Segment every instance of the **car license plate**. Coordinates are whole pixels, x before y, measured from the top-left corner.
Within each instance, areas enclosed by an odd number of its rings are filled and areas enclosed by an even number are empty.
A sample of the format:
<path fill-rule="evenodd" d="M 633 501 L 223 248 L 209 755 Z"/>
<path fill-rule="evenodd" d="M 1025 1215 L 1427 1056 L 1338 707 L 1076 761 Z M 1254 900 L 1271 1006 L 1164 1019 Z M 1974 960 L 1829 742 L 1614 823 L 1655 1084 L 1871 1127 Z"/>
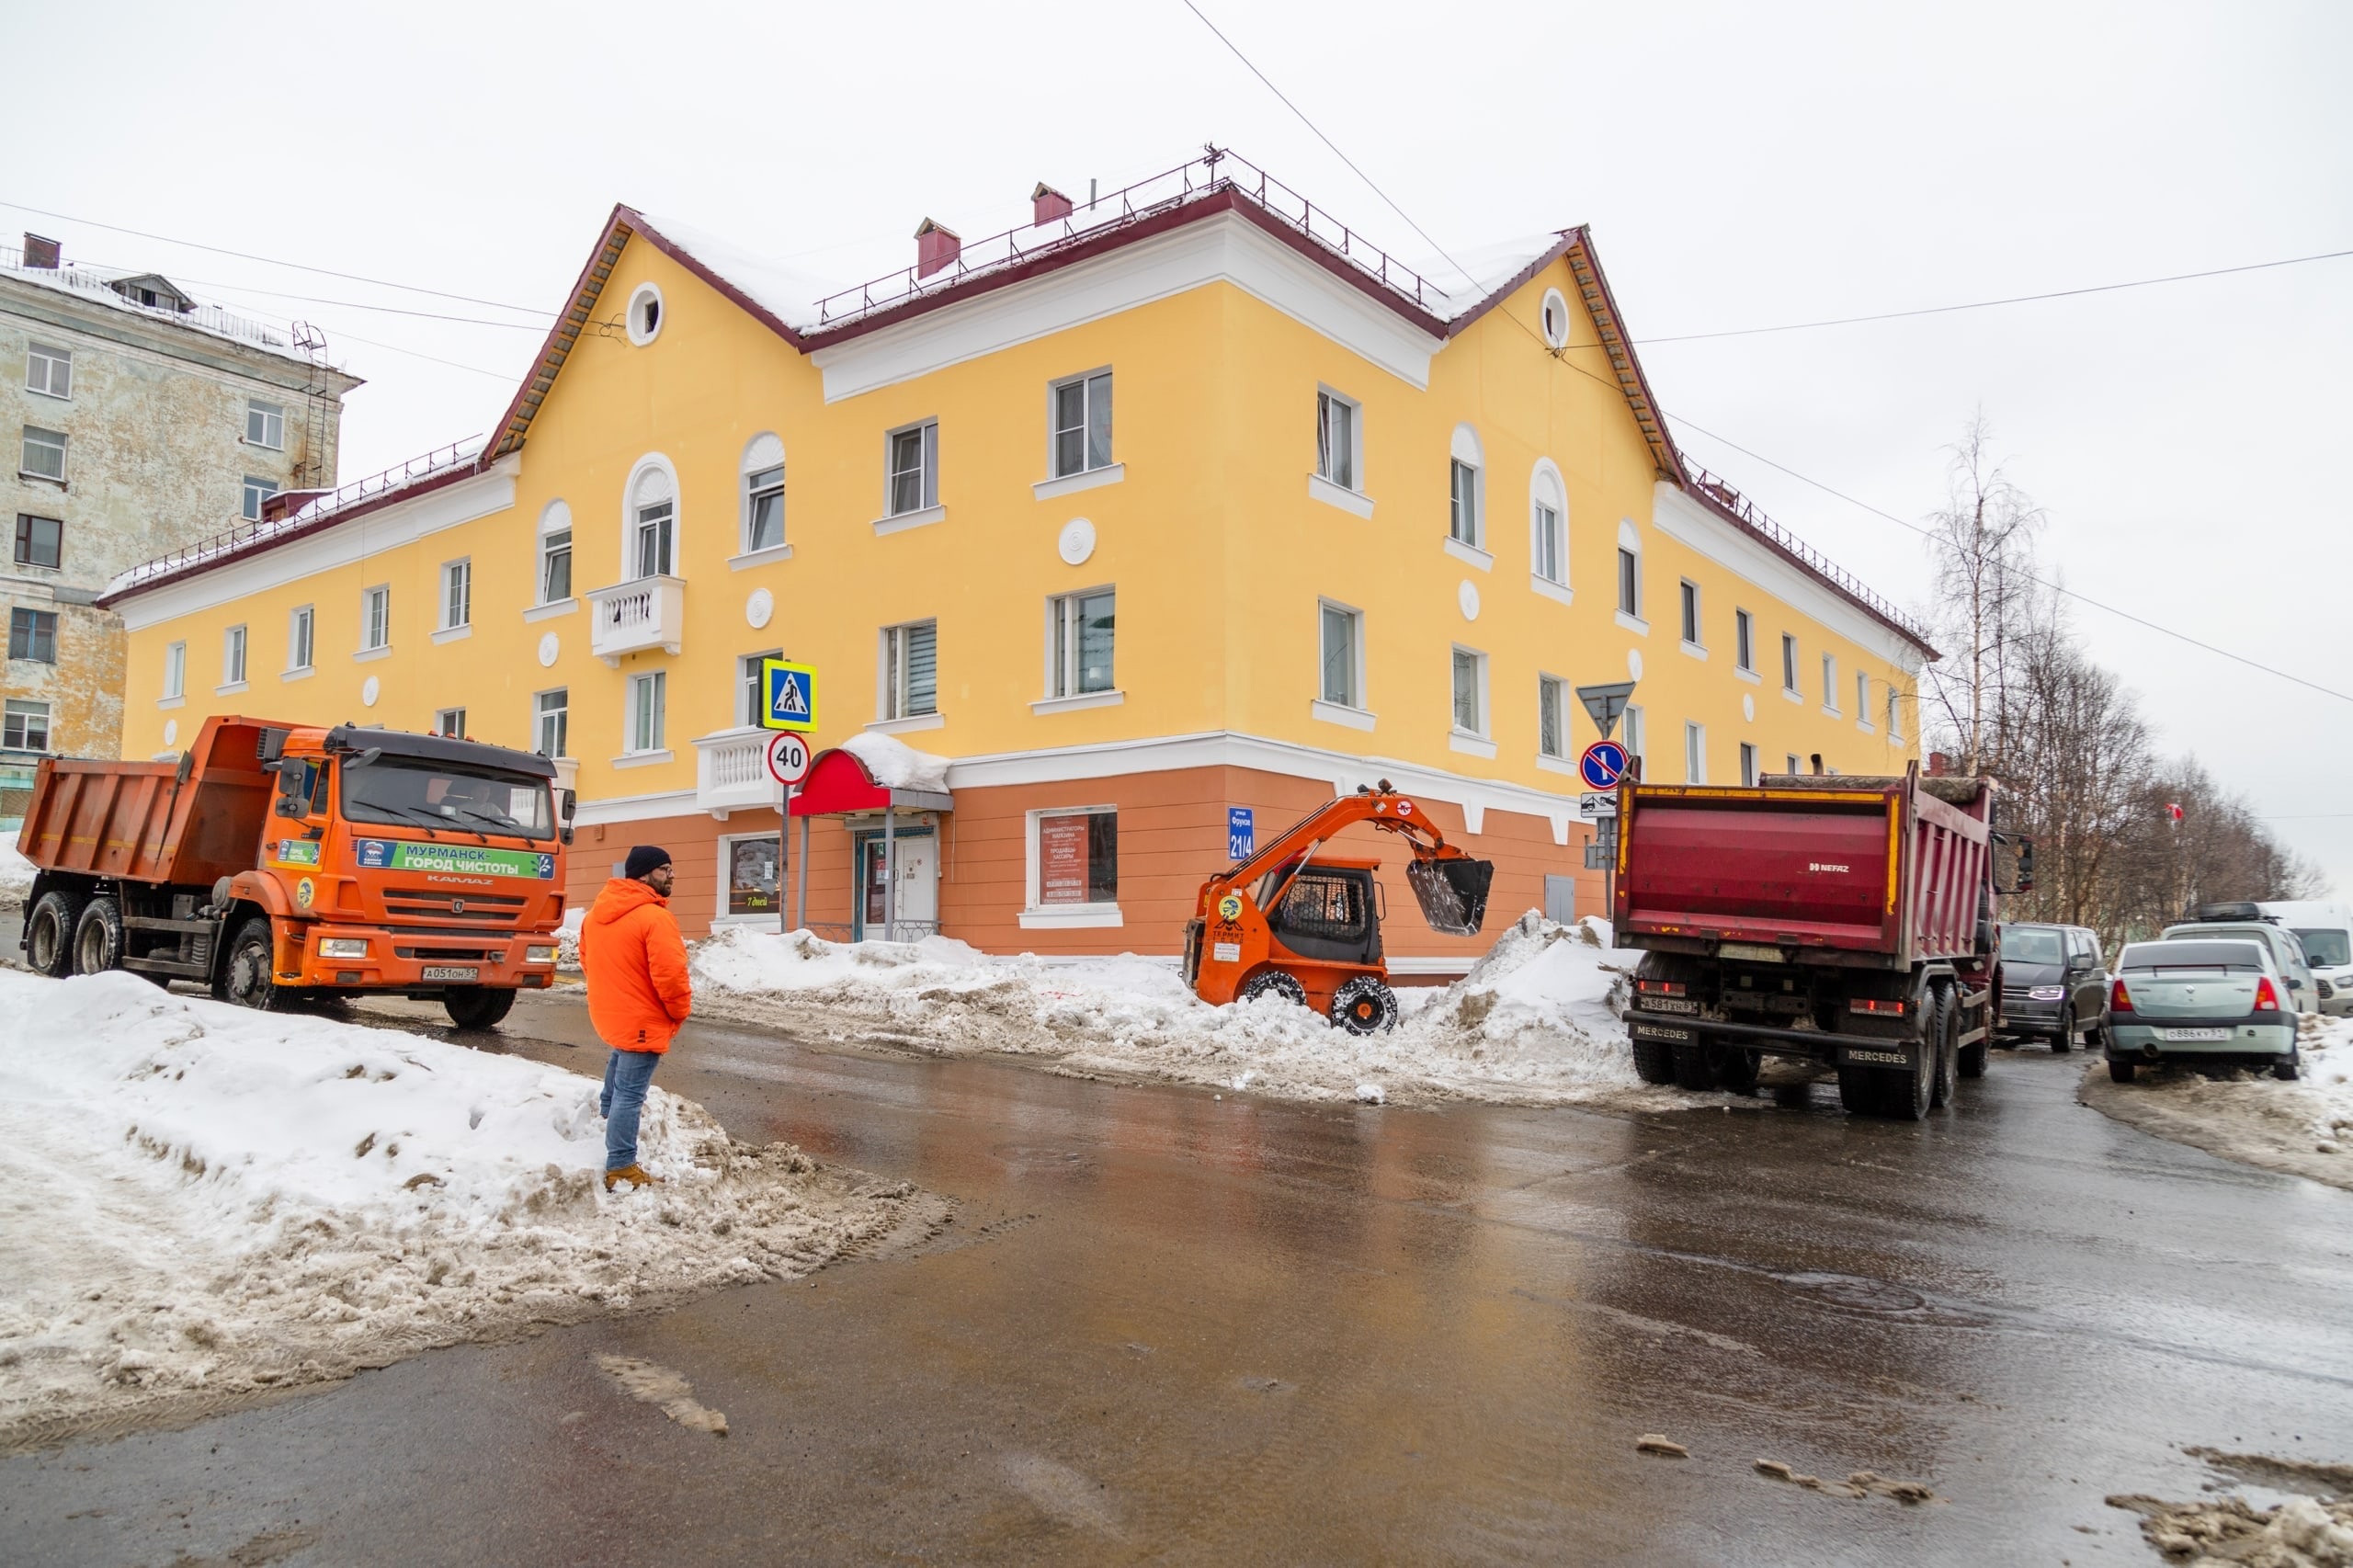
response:
<path fill-rule="evenodd" d="M 2232 1030 L 2224 1028 L 2171 1028 L 2156 1029 L 2156 1034 L 2162 1040 L 2182 1042 L 2226 1042 L 2232 1036 Z"/>
<path fill-rule="evenodd" d="M 430 982 L 473 982 L 479 980 L 479 970 L 473 967 L 457 966 L 436 966 L 428 965 L 422 970 L 422 979 Z"/>
<path fill-rule="evenodd" d="M 1787 961 L 1783 951 L 1779 947 L 1724 942 L 1719 946 L 1719 955 L 1722 958 L 1755 961 L 1779 963 Z"/>
<path fill-rule="evenodd" d="M 1699 1009 L 1697 1000 L 1645 996 L 1639 1000 L 1642 1010 L 1678 1014 L 1695 1014 Z"/>

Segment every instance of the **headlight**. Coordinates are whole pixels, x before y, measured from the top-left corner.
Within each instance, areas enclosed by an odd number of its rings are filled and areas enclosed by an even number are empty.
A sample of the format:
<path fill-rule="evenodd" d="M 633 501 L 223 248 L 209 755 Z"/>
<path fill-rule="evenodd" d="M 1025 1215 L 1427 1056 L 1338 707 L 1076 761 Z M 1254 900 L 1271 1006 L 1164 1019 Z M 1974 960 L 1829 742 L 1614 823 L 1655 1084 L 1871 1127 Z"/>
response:
<path fill-rule="evenodd" d="M 525 960 L 526 963 L 551 963 L 555 961 L 557 949 L 552 946 L 542 946 L 535 945 L 527 947 Z"/>
<path fill-rule="evenodd" d="M 322 938 L 318 945 L 319 955 L 324 958 L 340 959 L 364 958 L 368 952 L 368 941 L 364 938 Z"/>
<path fill-rule="evenodd" d="M 2041 986 L 2031 988 L 2028 994 L 2030 1000 L 2039 1001 L 2060 1001 L 2065 994 L 2063 986 Z"/>

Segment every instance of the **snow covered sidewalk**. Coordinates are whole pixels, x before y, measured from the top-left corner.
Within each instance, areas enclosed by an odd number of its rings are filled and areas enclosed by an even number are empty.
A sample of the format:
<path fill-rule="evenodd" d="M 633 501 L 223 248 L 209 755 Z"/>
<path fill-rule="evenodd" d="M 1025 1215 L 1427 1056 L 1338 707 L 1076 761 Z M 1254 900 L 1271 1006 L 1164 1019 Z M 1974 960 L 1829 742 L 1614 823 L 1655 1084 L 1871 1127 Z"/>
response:
<path fill-rule="evenodd" d="M 252 1012 L 172 994 L 122 972 L 58 982 L 0 972 L 0 1451 L 351 1373 L 430 1346 L 673 1302 L 726 1284 L 801 1274 L 895 1223 L 911 1194 L 904 1186 L 869 1191 L 855 1174 L 821 1171 L 790 1146 L 735 1144 L 704 1110 L 655 1088 L 644 1111 L 642 1162 L 666 1185 L 643 1193 L 602 1193 L 597 1083 L 553 1066 L 324 1018 Z"/>
<path fill-rule="evenodd" d="M 701 944 L 693 955 L 699 1011 L 822 1037 L 877 1040 L 937 1054 L 1006 1053 L 1050 1059 L 1060 1072 L 1165 1079 L 1303 1100 L 1475 1099 L 1530 1105 L 1596 1101 L 1676 1108 L 1695 1097 L 1640 1085 L 1609 994 L 1613 983 L 1640 955 L 1606 947 L 1606 925 L 1556 926 L 1533 912 L 1510 926 L 1468 976 L 1446 988 L 1400 988 L 1403 1020 L 1392 1032 L 1357 1038 L 1279 998 L 1214 1008 L 1194 997 L 1171 965 L 1131 956 L 1050 963 L 1032 957 L 994 958 L 950 939 L 841 945 L 800 931 L 786 935 L 733 927 Z"/>
<path fill-rule="evenodd" d="M 2080 1094 L 2084 1103 L 2142 1130 L 2223 1157 L 2353 1189 L 2353 1018 L 2307 1019 L 2300 1040 L 2301 1077 L 2290 1083 L 2242 1069 L 2212 1080 L 2187 1069 L 2143 1070 L 2132 1085 L 2111 1084 L 2103 1061 L 2091 1062 Z"/>

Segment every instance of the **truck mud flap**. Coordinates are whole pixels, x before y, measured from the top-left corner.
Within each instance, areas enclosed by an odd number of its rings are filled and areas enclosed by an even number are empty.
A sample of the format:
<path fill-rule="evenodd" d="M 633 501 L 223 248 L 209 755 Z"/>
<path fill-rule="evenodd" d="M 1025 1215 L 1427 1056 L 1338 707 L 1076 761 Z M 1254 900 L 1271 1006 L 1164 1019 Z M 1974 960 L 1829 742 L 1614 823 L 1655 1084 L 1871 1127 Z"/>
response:
<path fill-rule="evenodd" d="M 1870 1040 L 1843 1045 L 1836 1051 L 1836 1064 L 1842 1067 L 1864 1067 L 1911 1070 L 1915 1060 L 1914 1052 L 1902 1040 Z"/>
<path fill-rule="evenodd" d="M 1630 1038 L 1678 1045 L 1698 1043 L 1701 1038 L 1699 1030 L 1691 1025 L 1677 1022 L 1660 1022 L 1638 1017 L 1628 1020 Z"/>

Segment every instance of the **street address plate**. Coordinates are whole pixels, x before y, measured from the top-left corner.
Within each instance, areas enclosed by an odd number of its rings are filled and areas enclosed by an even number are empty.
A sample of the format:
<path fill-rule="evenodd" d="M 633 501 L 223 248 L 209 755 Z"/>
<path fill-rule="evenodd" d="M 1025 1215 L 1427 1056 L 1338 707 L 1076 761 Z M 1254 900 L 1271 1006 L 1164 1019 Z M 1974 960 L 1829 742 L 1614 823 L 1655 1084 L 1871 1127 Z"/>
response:
<path fill-rule="evenodd" d="M 2155 1030 L 2159 1039 L 2166 1041 L 2184 1042 L 2222 1042 L 2231 1039 L 2232 1031 L 2226 1028 L 2167 1028 Z"/>
<path fill-rule="evenodd" d="M 1783 951 L 1779 947 L 1728 942 L 1720 944 L 1719 954 L 1720 958 L 1777 963 L 1785 961 Z"/>
<path fill-rule="evenodd" d="M 460 966 L 437 966 L 427 965 L 422 971 L 422 979 L 428 982 L 473 982 L 479 980 L 479 970 L 473 967 Z"/>

